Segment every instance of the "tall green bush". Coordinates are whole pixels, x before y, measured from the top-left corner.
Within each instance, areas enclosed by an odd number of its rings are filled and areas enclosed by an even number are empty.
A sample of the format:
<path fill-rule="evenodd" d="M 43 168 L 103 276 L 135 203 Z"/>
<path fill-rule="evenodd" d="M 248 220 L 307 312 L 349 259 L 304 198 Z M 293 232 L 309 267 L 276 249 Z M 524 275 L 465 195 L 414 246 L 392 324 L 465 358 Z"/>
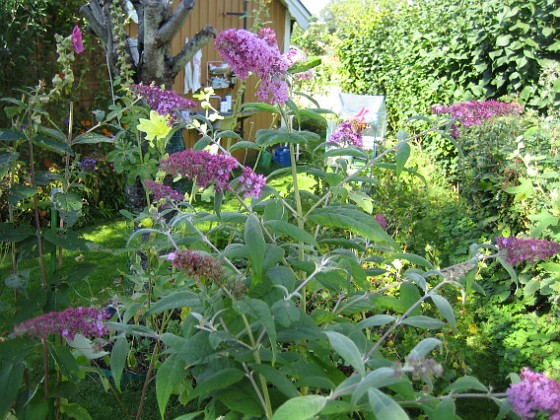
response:
<path fill-rule="evenodd" d="M 560 48 L 558 33 L 560 29 L 560 9 L 554 0 L 500 0 L 461 2 L 451 1 L 422 0 L 411 3 L 386 4 L 382 2 L 375 7 L 363 7 L 352 22 L 352 26 L 340 25 L 337 49 L 340 60 L 341 85 L 344 91 L 387 95 L 389 119 L 393 125 L 412 115 L 425 113 L 433 103 L 447 104 L 472 99 L 500 98 L 507 95 L 516 97 L 521 104 L 545 112 L 560 104 L 560 84 L 554 72 L 550 78 L 550 66 L 558 62 L 557 53 Z M 348 0 L 333 8 L 336 16 L 356 8 L 355 2 Z"/>

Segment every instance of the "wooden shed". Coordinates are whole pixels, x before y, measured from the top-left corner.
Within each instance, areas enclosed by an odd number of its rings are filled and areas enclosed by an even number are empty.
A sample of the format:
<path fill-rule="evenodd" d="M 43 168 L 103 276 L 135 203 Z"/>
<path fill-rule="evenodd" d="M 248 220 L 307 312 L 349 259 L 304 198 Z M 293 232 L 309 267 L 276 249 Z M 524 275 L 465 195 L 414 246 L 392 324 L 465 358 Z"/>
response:
<path fill-rule="evenodd" d="M 198 30 L 206 25 L 212 25 L 218 33 L 229 28 L 240 28 L 251 29 L 253 23 L 250 12 L 257 7 L 257 2 L 253 0 L 202 0 L 197 3 L 180 34 L 174 40 L 172 53 L 176 54 L 181 48 L 186 39 L 193 37 Z M 299 0 L 270 0 L 268 4 L 267 25 L 275 30 L 280 50 L 284 52 L 288 50 L 290 45 L 290 38 L 294 23 L 306 30 L 310 13 Z M 200 64 L 201 82 L 203 87 L 211 84 L 212 75 L 210 67 L 214 68 L 222 61 L 212 41 L 201 50 Z M 272 120 L 270 114 L 258 113 L 239 122 L 236 128 L 245 140 L 253 140 L 257 130 L 270 127 Z M 219 83 L 214 86 L 216 95 L 223 99 L 229 92 L 235 102 L 239 81 L 231 83 L 229 87 L 221 88 Z M 185 69 L 176 78 L 173 89 L 177 92 L 191 97 L 192 91 L 186 92 L 185 83 Z M 254 94 L 256 81 L 252 76 L 248 81 L 242 102 L 251 102 L 256 101 Z M 185 145 L 190 148 L 197 140 L 195 133 L 190 130 L 184 133 Z M 214 106 L 219 110 L 219 99 L 215 98 Z M 244 160 L 246 156 L 235 155 Z M 191 61 L 191 65 L 198 64 Z"/>

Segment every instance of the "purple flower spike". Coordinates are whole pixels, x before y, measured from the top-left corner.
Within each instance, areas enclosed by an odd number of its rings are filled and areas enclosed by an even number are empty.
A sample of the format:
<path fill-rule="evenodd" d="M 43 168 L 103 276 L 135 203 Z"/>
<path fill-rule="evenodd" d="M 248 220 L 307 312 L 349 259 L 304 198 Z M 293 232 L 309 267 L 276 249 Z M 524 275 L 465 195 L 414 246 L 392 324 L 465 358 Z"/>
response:
<path fill-rule="evenodd" d="M 71 40 L 74 50 L 76 54 L 81 54 L 84 50 L 82 35 L 79 27 L 75 26 L 73 29 L 71 36 Z"/>
<path fill-rule="evenodd" d="M 506 251 L 506 259 L 509 264 L 513 265 L 525 262 L 534 262 L 537 260 L 544 260 L 556 254 L 560 253 L 560 244 L 551 241 L 528 238 L 502 237 L 497 237 L 496 242 L 499 249 Z"/>
<path fill-rule="evenodd" d="M 86 172 L 92 172 L 96 170 L 96 160 L 93 158 L 89 157 L 84 159 L 77 164 L 78 168 L 83 171 Z"/>
<path fill-rule="evenodd" d="M 152 110 L 163 116 L 170 115 L 171 117 L 170 123 L 172 124 L 176 115 L 173 113 L 193 108 L 197 105 L 193 100 L 183 97 L 171 90 L 163 90 L 156 86 L 150 86 L 134 84 L 129 87 L 133 92 L 143 97 L 143 98 Z"/>
<path fill-rule="evenodd" d="M 284 55 L 280 53 L 276 40 L 276 36 L 273 30 L 269 28 L 262 28 L 257 35 L 243 29 L 229 29 L 220 33 L 215 40 L 215 44 L 220 54 L 230 66 L 233 72 L 242 80 L 246 80 L 252 72 L 261 79 L 256 94 L 258 98 L 271 104 L 285 104 L 289 97 L 289 87 L 286 80 L 288 76 L 287 70 L 296 61 L 303 58 L 303 56 L 296 56 L 293 51 Z"/>
<path fill-rule="evenodd" d="M 178 201 L 184 200 L 184 195 L 171 187 L 159 183 L 152 180 L 145 180 L 144 185 L 147 190 L 151 191 L 153 199 L 157 201 L 161 199 L 168 199 Z"/>
<path fill-rule="evenodd" d="M 553 420 L 560 420 L 560 382 L 549 378 L 542 374 L 533 372 L 525 367 L 521 373 L 521 382 L 512 385 L 508 388 L 507 393 L 508 399 L 516 413 L 523 419 L 532 419 L 540 414 L 544 414 L 546 418 Z"/>
<path fill-rule="evenodd" d="M 505 116 L 512 116 L 519 115 L 523 108 L 516 104 L 506 103 L 494 100 L 487 100 L 485 101 L 474 101 L 458 103 L 447 107 L 440 105 L 433 106 L 431 109 L 432 113 L 436 115 L 446 114 L 460 122 L 465 127 L 476 126 L 480 125 L 484 122 L 496 117 Z M 451 133 L 454 138 L 459 138 L 459 129 L 454 125 Z"/>
<path fill-rule="evenodd" d="M 80 334 L 91 337 L 102 337 L 108 335 L 108 329 L 104 323 L 110 316 L 105 310 L 92 307 L 78 307 L 76 308 L 68 308 L 61 312 L 50 312 L 29 320 L 23 322 L 15 326 L 14 330 L 15 336 L 21 336 L 26 335 L 33 338 L 45 339 L 51 334 L 58 334 L 67 339 L 73 340 L 76 334 Z"/>

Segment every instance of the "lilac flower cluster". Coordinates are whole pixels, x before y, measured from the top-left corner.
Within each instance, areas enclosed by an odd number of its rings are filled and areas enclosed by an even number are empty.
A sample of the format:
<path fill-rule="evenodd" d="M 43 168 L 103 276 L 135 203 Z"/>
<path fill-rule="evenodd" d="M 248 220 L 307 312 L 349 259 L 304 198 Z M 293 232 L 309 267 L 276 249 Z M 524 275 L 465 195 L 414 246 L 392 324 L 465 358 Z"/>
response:
<path fill-rule="evenodd" d="M 164 116 L 169 115 L 174 118 L 173 112 L 194 108 L 197 103 L 190 99 L 182 97 L 172 90 L 165 90 L 153 85 L 148 86 L 139 84 L 134 84 L 130 86 L 131 91 L 143 97 L 143 98 L 152 110 L 156 111 L 160 115 Z"/>
<path fill-rule="evenodd" d="M 168 157 L 160 162 L 159 169 L 167 174 L 175 177 L 180 176 L 193 180 L 199 186 L 204 189 L 213 184 L 218 191 L 224 190 L 231 191 L 232 189 L 230 179 L 232 172 L 239 164 L 236 159 L 229 155 L 223 154 L 212 154 L 206 151 L 197 151 L 190 149 L 172 154 Z M 241 176 L 238 181 L 238 188 L 247 196 L 252 195 L 254 198 L 259 196 L 265 184 L 266 180 L 262 175 L 257 175 L 249 168 L 244 168 Z"/>
<path fill-rule="evenodd" d="M 506 259 L 509 264 L 513 265 L 525 262 L 534 262 L 537 260 L 544 260 L 556 254 L 560 253 L 560 244 L 552 241 L 542 240 L 530 238 L 500 237 L 496 237 L 496 243 L 499 249 L 506 251 Z"/>
<path fill-rule="evenodd" d="M 81 170 L 87 172 L 92 172 L 96 170 L 96 160 L 93 158 L 89 157 L 84 159 L 77 164 L 77 167 Z"/>
<path fill-rule="evenodd" d="M 521 382 L 512 385 L 508 388 L 507 393 L 508 399 L 516 413 L 523 419 L 532 419 L 541 414 L 545 414 L 550 420 L 560 420 L 560 382 L 549 378 L 542 374 L 533 372 L 525 367 L 521 373 Z"/>
<path fill-rule="evenodd" d="M 147 179 L 144 183 L 145 188 L 151 192 L 154 200 L 158 201 L 161 199 L 168 199 L 178 201 L 182 201 L 185 195 L 169 186 Z"/>
<path fill-rule="evenodd" d="M 244 167 L 242 174 L 238 179 L 239 185 L 240 190 L 242 190 L 244 194 L 244 198 L 252 197 L 257 198 L 261 195 L 262 190 L 266 183 L 266 179 L 263 175 L 257 174 L 249 167 Z"/>
<path fill-rule="evenodd" d="M 45 339 L 51 334 L 59 334 L 63 337 L 73 341 L 76 334 L 93 337 L 102 337 L 108 334 L 108 330 L 104 322 L 109 318 L 109 314 L 105 310 L 92 307 L 78 307 L 76 308 L 68 308 L 61 312 L 50 312 L 29 320 L 23 322 L 15 326 L 14 330 L 15 336 L 21 336 L 26 335 L 33 338 Z"/>
<path fill-rule="evenodd" d="M 363 139 L 361 131 L 355 130 L 353 129 L 351 120 L 347 120 L 342 123 L 338 125 L 334 132 L 333 132 L 329 138 L 329 142 L 339 143 L 346 144 L 358 147 L 363 147 Z"/>
<path fill-rule="evenodd" d="M 190 276 L 197 279 L 204 278 L 216 282 L 220 281 L 224 274 L 220 263 L 213 257 L 197 251 L 187 249 L 170 253 L 167 258 L 172 262 L 172 266 L 176 268 L 184 271 Z"/>
<path fill-rule="evenodd" d="M 515 116 L 520 114 L 522 107 L 516 104 L 506 103 L 494 100 L 487 100 L 485 101 L 472 101 L 459 103 L 449 106 L 436 105 L 431 108 L 431 112 L 436 115 L 446 114 L 460 122 L 465 127 L 480 125 L 484 122 L 496 117 L 505 116 Z M 459 133 L 458 128 L 454 125 L 452 132 L 452 137 L 459 138 Z"/>
<path fill-rule="evenodd" d="M 220 33 L 215 40 L 215 44 L 220 54 L 240 79 L 245 80 L 249 77 L 250 73 L 256 74 L 261 80 L 256 95 L 260 100 L 275 104 L 284 104 L 288 100 L 289 94 L 288 84 L 286 81 L 287 71 L 295 62 L 300 60 L 302 56 L 296 54 L 294 49 L 285 55 L 281 54 L 277 44 L 275 32 L 270 28 L 262 28 L 257 35 L 242 29 L 229 29 Z"/>

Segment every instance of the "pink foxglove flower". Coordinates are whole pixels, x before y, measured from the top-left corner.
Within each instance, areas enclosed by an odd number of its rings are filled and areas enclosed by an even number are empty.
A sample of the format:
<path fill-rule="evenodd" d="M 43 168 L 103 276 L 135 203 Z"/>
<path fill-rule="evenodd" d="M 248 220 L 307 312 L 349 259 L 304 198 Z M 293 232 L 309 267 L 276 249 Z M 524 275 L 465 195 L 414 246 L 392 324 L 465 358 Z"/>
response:
<path fill-rule="evenodd" d="M 73 29 L 71 36 L 71 40 L 74 50 L 76 54 L 81 54 L 84 50 L 82 35 L 79 27 L 75 26 Z"/>

